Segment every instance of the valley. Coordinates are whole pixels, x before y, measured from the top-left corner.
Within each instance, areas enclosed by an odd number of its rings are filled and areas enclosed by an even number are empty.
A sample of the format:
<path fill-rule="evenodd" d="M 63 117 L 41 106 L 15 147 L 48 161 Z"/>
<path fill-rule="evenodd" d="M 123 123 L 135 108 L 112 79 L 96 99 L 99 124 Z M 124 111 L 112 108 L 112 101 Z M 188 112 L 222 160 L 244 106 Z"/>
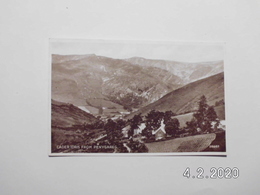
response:
<path fill-rule="evenodd" d="M 52 61 L 52 152 L 57 153 L 115 153 L 178 152 L 194 152 L 211 151 L 210 143 L 221 143 L 222 147 L 218 151 L 224 151 L 223 140 L 223 134 L 225 130 L 225 113 L 224 82 L 223 61 L 195 63 L 189 63 L 161 60 L 157 60 L 135 57 L 127 59 L 115 59 L 94 54 L 82 55 L 60 55 L 52 54 Z M 198 114 L 203 114 L 203 123 L 208 125 L 201 126 L 198 121 Z M 199 112 L 202 101 L 205 106 L 203 113 Z"/>

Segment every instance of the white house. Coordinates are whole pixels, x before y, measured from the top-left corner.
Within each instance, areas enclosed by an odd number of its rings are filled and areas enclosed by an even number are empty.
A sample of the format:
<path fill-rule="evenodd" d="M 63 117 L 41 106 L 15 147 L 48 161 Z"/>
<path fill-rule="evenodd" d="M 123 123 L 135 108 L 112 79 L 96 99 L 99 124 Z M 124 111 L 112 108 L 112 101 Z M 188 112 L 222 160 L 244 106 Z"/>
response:
<path fill-rule="evenodd" d="M 128 131 L 129 131 L 131 127 L 132 126 L 128 125 L 122 129 L 122 131 L 123 137 L 127 138 L 128 136 Z"/>
<path fill-rule="evenodd" d="M 142 132 L 146 127 L 145 123 L 141 123 L 142 124 L 138 125 L 138 128 L 134 129 L 134 135 L 141 134 Z"/>
<path fill-rule="evenodd" d="M 160 127 L 156 130 L 152 131 L 152 135 L 156 136 L 155 137 L 155 140 L 160 140 L 164 138 L 165 138 L 166 134 L 164 120 L 161 120 L 161 122 Z"/>
<path fill-rule="evenodd" d="M 219 129 L 227 130 L 226 129 L 226 124 L 225 120 L 221 120 L 216 128 Z M 213 129 L 216 125 L 218 123 L 216 122 L 212 122 L 211 125 Z"/>

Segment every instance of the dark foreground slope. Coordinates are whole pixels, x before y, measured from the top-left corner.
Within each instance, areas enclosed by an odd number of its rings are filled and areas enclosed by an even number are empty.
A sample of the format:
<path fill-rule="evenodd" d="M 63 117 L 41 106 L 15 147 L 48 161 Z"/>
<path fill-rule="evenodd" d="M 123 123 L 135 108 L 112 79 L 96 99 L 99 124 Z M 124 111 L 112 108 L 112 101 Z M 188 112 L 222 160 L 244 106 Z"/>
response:
<path fill-rule="evenodd" d="M 145 144 L 148 149 L 149 154 L 150 153 L 159 153 L 178 152 L 201 152 L 210 146 L 213 141 L 216 137 L 216 134 L 212 133 L 213 134 L 206 134 L 193 136 L 181 138 L 178 138 L 165 141 L 158 142 L 148 143 Z"/>
<path fill-rule="evenodd" d="M 99 119 L 97 119 L 92 115 L 83 111 L 75 106 L 71 104 L 68 104 L 52 100 L 51 111 L 52 109 L 51 117 L 52 115 L 51 123 L 52 127 L 56 127 L 65 128 L 71 127 L 74 125 L 81 125 L 85 123 L 91 123 L 96 121 Z"/>

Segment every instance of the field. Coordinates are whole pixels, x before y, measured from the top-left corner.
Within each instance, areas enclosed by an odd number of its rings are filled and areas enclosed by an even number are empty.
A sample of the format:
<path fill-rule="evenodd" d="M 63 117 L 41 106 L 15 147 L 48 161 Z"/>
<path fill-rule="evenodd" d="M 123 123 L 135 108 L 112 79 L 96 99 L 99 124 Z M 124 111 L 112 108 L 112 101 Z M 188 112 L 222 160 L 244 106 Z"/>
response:
<path fill-rule="evenodd" d="M 182 128 L 186 126 L 186 122 L 191 121 L 191 120 L 193 116 L 193 112 L 189 113 L 188 113 L 180 115 L 174 116 L 176 117 L 173 117 L 178 119 L 180 123 L 180 127 Z M 221 106 L 218 106 L 214 108 L 217 114 L 219 119 L 221 120 L 225 120 L 225 108 L 222 104 Z"/>
<path fill-rule="evenodd" d="M 216 137 L 214 141 L 212 142 L 210 146 L 203 150 L 205 152 L 211 152 L 218 151 L 225 152 L 226 150 L 226 140 L 225 131 L 221 131 L 216 133 Z"/>
<path fill-rule="evenodd" d="M 180 124 L 180 128 L 182 128 L 186 126 L 186 122 L 191 121 L 192 117 L 193 117 L 193 113 L 189 113 L 181 115 L 180 115 L 173 117 L 176 118 L 179 120 Z"/>
<path fill-rule="evenodd" d="M 214 108 L 217 114 L 219 119 L 221 120 L 225 120 L 225 106 L 223 105 L 219 106 L 218 106 Z"/>
<path fill-rule="evenodd" d="M 178 152 L 200 152 L 204 150 L 209 147 L 216 137 L 216 134 L 212 133 L 210 134 L 206 134 L 193 136 L 181 138 L 171 139 L 173 140 L 162 141 L 158 142 L 148 143 L 145 144 L 148 149 L 149 154 L 150 153 L 159 153 Z"/>

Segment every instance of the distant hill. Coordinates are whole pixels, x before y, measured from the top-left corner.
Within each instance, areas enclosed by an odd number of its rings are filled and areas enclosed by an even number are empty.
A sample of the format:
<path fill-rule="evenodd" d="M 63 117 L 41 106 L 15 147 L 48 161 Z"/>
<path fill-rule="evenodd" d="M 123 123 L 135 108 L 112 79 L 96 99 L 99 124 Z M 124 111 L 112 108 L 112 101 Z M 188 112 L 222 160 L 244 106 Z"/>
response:
<path fill-rule="evenodd" d="M 215 105 L 216 102 L 224 102 L 224 72 L 217 74 L 204 79 L 199 80 L 195 82 L 188 84 L 182 87 L 167 94 L 155 102 L 146 106 L 131 114 L 126 117 L 131 118 L 136 114 L 140 113 L 143 115 L 154 109 L 154 110 L 165 111 L 170 110 L 177 114 L 189 112 L 198 109 L 198 101 L 201 96 L 205 95 L 207 99 L 207 103 L 210 105 Z M 224 113 L 222 113 L 220 118 L 224 118 Z M 221 107 L 218 107 L 218 112 L 220 112 Z M 223 111 L 223 105 L 222 108 Z"/>
<path fill-rule="evenodd" d="M 64 103 L 52 100 L 51 107 L 52 110 L 51 115 L 52 113 L 51 123 L 52 127 L 60 127 L 62 128 L 71 127 L 74 125 L 81 125 L 85 123 L 91 123 L 99 120 L 97 119 L 92 115 L 83 111 L 77 107 L 71 104 Z"/>
<path fill-rule="evenodd" d="M 224 71 L 224 61 L 220 60 L 221 61 L 203 62 L 191 63 L 174 61 L 162 60 L 149 59 L 138 57 L 133 57 L 125 60 L 132 63 L 132 64 L 136 64 L 147 67 L 147 66 L 152 67 L 157 67 L 168 71 L 182 79 L 183 84 L 187 84 L 203 78 L 204 78 L 220 73 Z"/>
<path fill-rule="evenodd" d="M 103 109 L 135 110 L 148 105 L 156 101 L 168 93 L 181 87 L 193 81 L 213 75 L 223 71 L 223 61 L 196 63 L 190 63 L 148 59 L 137 57 L 126 59 L 117 59 L 101 56 L 96 56 L 95 54 L 81 55 L 60 55 L 52 54 L 52 99 L 62 102 L 70 103 L 94 114 L 102 114 Z"/>

